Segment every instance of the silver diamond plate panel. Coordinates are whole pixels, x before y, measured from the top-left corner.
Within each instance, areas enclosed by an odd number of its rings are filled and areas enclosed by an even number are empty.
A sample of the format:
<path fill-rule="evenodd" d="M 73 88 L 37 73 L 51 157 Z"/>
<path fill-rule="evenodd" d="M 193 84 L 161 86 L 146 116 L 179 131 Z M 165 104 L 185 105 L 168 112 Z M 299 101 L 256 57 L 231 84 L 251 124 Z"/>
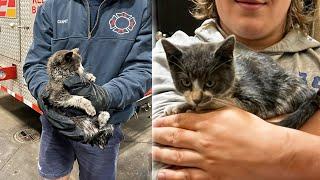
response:
<path fill-rule="evenodd" d="M 36 100 L 32 96 L 29 91 L 24 80 L 22 70 L 25 58 L 28 50 L 32 42 L 32 32 L 35 15 L 32 11 L 32 6 L 36 7 L 38 4 L 33 4 L 34 0 L 16 0 L 17 8 L 17 19 L 12 19 L 0 18 L 0 25 L 1 29 L 0 36 L 0 66 L 10 66 L 13 64 L 17 65 L 17 79 L 13 80 L 8 80 L 0 82 L 0 84 L 5 86 L 12 91 L 21 95 L 27 100 L 36 103 Z M 29 27 L 29 29 L 21 28 L 16 27 L 12 28 L 8 24 L 13 23 L 17 26 L 25 27 Z"/>
<path fill-rule="evenodd" d="M 29 48 L 32 42 L 32 40 L 33 34 L 32 36 L 33 29 L 33 25 L 35 17 L 35 15 L 36 14 L 32 13 L 32 8 L 33 6 L 37 8 L 38 4 L 34 4 L 32 3 L 37 1 L 27 0 L 21 0 L 20 3 L 20 14 L 21 26 L 24 27 L 29 27 L 29 29 L 21 29 L 21 59 L 23 62 L 25 58 Z"/>
<path fill-rule="evenodd" d="M 20 92 L 24 97 L 26 99 L 34 103 L 36 103 L 36 101 L 30 93 L 25 82 L 24 77 L 23 79 L 22 69 L 27 53 L 32 42 L 33 34 L 33 26 L 36 13 L 32 13 L 33 9 L 31 8 L 36 8 L 42 4 L 40 3 L 38 4 L 36 3 L 41 1 L 37 0 L 20 0 L 20 18 L 21 26 L 24 27 L 29 27 L 28 29 L 22 28 L 21 31 L 21 61 L 18 69 L 19 84 L 22 88 Z"/>
<path fill-rule="evenodd" d="M 18 25 L 20 24 L 19 11 L 19 0 L 16 0 L 16 10 L 17 8 L 16 17 L 18 18 L 0 18 L 0 25 L 1 29 L 0 36 L 0 44 L 1 46 L 0 51 L 0 55 L 2 55 L 10 58 L 15 59 L 20 61 L 20 32 L 19 28 L 11 28 L 10 25 L 12 23 Z"/>

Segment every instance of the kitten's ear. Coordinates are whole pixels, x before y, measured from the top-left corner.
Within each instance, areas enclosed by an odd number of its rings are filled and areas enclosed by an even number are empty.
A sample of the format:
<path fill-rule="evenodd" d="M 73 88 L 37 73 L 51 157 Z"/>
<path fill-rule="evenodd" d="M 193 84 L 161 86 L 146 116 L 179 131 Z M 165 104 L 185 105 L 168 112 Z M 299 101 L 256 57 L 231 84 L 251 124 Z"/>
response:
<path fill-rule="evenodd" d="M 180 59 L 182 55 L 182 51 L 177 47 L 171 43 L 167 40 L 166 39 L 162 39 L 161 42 L 165 52 L 167 56 L 168 61 L 176 60 Z"/>
<path fill-rule="evenodd" d="M 235 45 L 236 40 L 234 35 L 230 35 L 232 36 L 228 36 L 220 45 L 217 49 L 215 53 L 215 57 L 218 58 L 224 62 L 225 61 L 229 60 L 233 58 L 233 53 Z"/>
<path fill-rule="evenodd" d="M 72 61 L 73 51 L 69 51 L 71 52 L 68 52 L 64 55 L 64 59 L 68 62 Z"/>

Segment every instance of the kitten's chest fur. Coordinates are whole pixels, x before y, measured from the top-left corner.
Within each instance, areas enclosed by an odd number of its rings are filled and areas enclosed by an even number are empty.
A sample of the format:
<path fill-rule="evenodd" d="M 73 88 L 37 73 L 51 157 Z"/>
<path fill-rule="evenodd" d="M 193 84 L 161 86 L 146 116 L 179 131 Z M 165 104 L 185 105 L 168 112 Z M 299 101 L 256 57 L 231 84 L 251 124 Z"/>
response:
<path fill-rule="evenodd" d="M 70 94 L 65 88 L 63 84 L 66 79 L 75 75 L 79 75 L 75 72 L 65 71 L 60 71 L 59 75 L 57 76 L 54 75 L 56 74 L 49 74 L 50 78 L 46 88 L 50 95 L 49 100 L 50 102 L 54 102 L 55 100 L 64 99 L 65 97 L 70 95 Z"/>
<path fill-rule="evenodd" d="M 49 100 L 52 103 L 56 101 L 57 100 L 63 99 L 63 97 L 71 95 L 70 94 L 64 87 L 63 83 L 63 79 L 62 79 L 58 81 L 54 80 L 49 80 L 48 84 L 47 84 L 46 88 L 50 95 Z M 65 77 L 64 79 L 66 79 Z"/>

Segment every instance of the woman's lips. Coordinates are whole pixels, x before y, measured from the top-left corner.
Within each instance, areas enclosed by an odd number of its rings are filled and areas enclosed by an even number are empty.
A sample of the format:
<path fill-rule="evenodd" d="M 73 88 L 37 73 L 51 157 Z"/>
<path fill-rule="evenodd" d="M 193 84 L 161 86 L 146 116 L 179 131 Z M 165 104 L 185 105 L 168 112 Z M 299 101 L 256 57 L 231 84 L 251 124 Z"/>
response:
<path fill-rule="evenodd" d="M 257 10 L 264 6 L 265 4 L 266 6 L 266 2 L 265 1 L 249 0 L 235 0 L 236 3 L 243 8 L 249 10 Z"/>

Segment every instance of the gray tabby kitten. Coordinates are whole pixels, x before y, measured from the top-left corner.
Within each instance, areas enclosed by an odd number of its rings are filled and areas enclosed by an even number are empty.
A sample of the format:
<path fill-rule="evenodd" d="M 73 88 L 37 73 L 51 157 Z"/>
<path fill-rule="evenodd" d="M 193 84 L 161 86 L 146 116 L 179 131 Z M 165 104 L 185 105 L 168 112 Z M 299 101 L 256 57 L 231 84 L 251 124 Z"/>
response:
<path fill-rule="evenodd" d="M 236 44 L 234 36 L 230 36 L 220 43 L 200 43 L 189 46 L 177 46 L 164 39 L 162 44 L 166 54 L 173 81 L 177 91 L 185 97 L 186 101 L 185 103 L 165 109 L 167 115 L 181 113 L 191 110 L 196 111 L 201 111 L 220 108 L 229 105 L 238 107 L 254 114 L 263 119 L 267 119 L 281 115 L 289 114 L 286 118 L 277 124 L 286 127 L 298 129 L 319 109 L 320 99 L 316 92 L 307 87 L 304 81 L 298 77 L 292 74 L 287 72 L 281 67 L 270 57 L 261 53 L 257 53 L 239 44 Z"/>
<path fill-rule="evenodd" d="M 94 107 L 89 100 L 81 96 L 71 95 L 64 87 L 63 83 L 67 78 L 77 74 L 81 77 L 93 82 L 95 81 L 95 77 L 93 74 L 85 72 L 83 67 L 81 63 L 81 57 L 79 54 L 79 49 L 77 48 L 72 50 L 62 50 L 58 51 L 51 56 L 48 61 L 47 66 L 47 70 L 49 77 L 49 81 L 46 87 L 46 89 L 49 94 L 48 100 L 49 104 L 54 107 L 62 109 L 65 108 L 74 108 L 86 111 L 80 115 L 70 117 L 74 122 L 76 126 L 83 130 L 84 134 L 84 139 L 89 143 L 98 145 L 99 147 L 103 149 L 107 143 L 107 137 L 113 133 L 113 126 L 106 123 L 110 117 L 109 113 L 105 111 L 101 111 L 97 116 L 96 111 Z M 65 110 L 60 110 L 64 115 L 68 115 Z"/>

